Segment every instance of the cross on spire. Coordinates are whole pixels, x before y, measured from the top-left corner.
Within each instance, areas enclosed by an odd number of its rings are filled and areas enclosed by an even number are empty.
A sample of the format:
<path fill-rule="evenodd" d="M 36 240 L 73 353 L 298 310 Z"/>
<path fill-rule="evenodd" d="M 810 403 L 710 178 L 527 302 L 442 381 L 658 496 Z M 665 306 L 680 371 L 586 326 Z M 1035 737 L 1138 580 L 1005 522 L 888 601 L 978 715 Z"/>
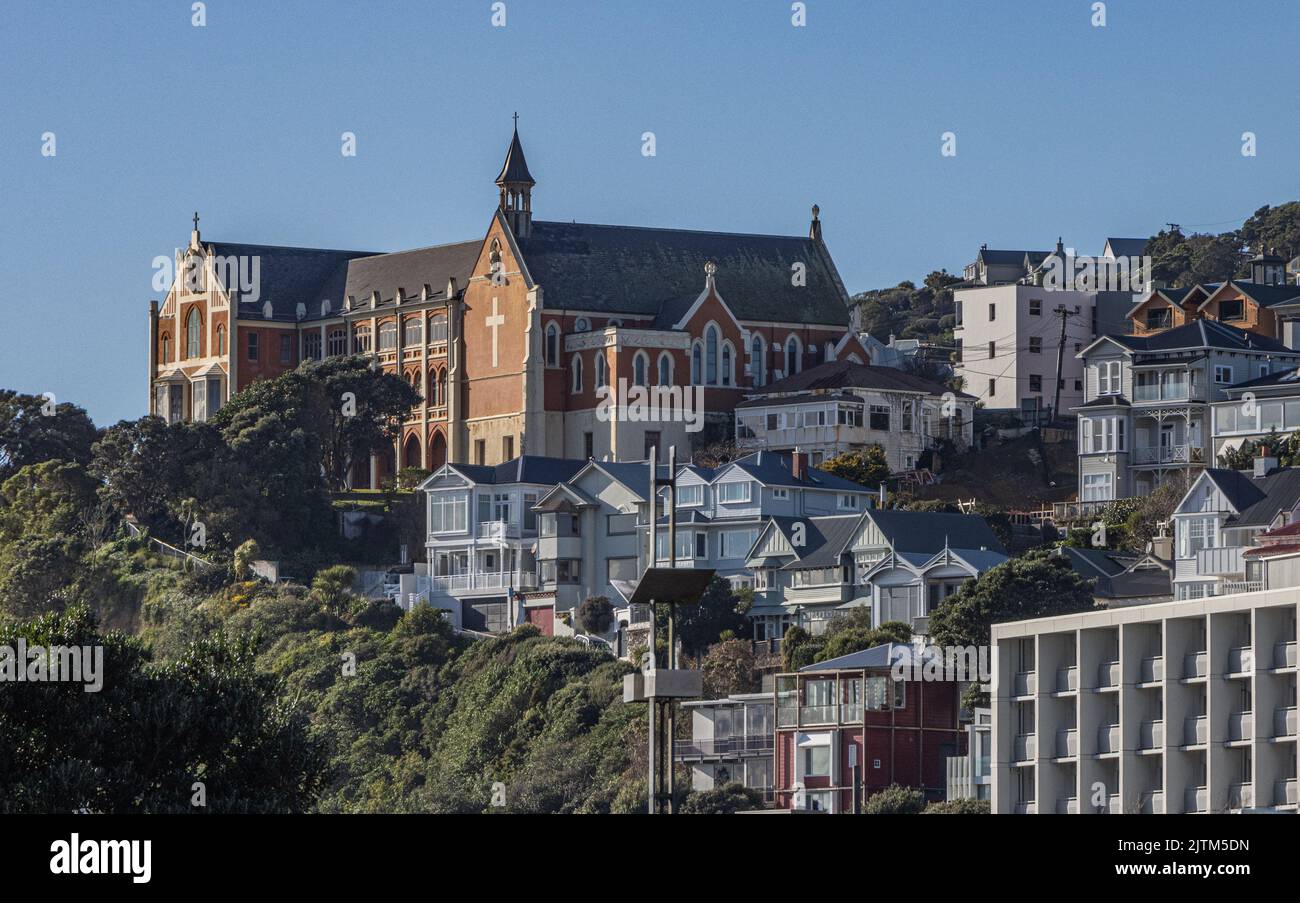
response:
<path fill-rule="evenodd" d="M 517 131 L 517 125 L 519 117 L 517 110 L 513 115 L 514 125 Z"/>
<path fill-rule="evenodd" d="M 194 231 L 198 231 L 199 215 L 196 210 L 193 216 Z"/>

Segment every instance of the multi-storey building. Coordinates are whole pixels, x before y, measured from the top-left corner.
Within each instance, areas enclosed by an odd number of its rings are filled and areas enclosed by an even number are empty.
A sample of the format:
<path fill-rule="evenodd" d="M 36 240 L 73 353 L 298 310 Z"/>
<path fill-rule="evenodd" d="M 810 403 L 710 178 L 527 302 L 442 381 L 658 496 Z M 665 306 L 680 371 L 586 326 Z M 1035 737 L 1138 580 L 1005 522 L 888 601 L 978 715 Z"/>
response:
<path fill-rule="evenodd" d="M 774 695 L 769 692 L 733 694 L 721 699 L 687 701 L 681 705 L 691 715 L 691 741 L 678 741 L 675 747 L 676 761 L 690 767 L 692 790 L 712 790 L 735 782 L 761 794 L 767 803 L 774 800 L 773 752 L 775 740 Z"/>
<path fill-rule="evenodd" d="M 353 486 L 376 485 L 402 467 L 435 470 L 447 461 L 491 465 L 526 454 L 559 457 L 637 459 L 651 446 L 687 445 L 701 417 L 727 422 L 743 388 L 766 384 L 822 362 L 827 352 L 867 359 L 849 321 L 849 300 L 822 236 L 818 207 L 805 236 L 776 236 L 535 221 L 530 203 L 534 184 L 516 130 L 496 183 L 498 202 L 481 236 L 452 244 L 397 253 L 290 248 L 206 241 L 195 226 L 186 248 L 176 255 L 176 275 L 161 306 L 150 302 L 149 410 L 170 419 L 202 419 L 255 379 L 277 376 L 308 358 L 348 354 L 369 355 L 384 371 L 405 377 L 424 397 L 404 423 L 396 443 L 353 474 Z M 652 417 L 637 412 L 633 387 L 667 393 Z"/>
<path fill-rule="evenodd" d="M 874 444 L 882 446 L 892 471 L 904 471 L 916 468 L 926 450 L 933 449 L 939 439 L 949 440 L 959 449 L 966 449 L 973 442 L 974 397 L 894 368 L 866 365 L 845 360 L 825 363 L 758 390 L 747 390 L 747 399 L 737 405 L 735 416 L 737 443 L 742 447 L 807 452 L 814 467 L 829 458 Z"/>
<path fill-rule="evenodd" d="M 1258 592 L 993 624 L 993 812 L 998 813 L 1185 813 L 1253 810 L 1294 811 L 1297 803 L 1296 593 L 1291 590 Z"/>
<path fill-rule="evenodd" d="M 960 685 L 956 680 L 912 680 L 915 647 L 890 643 L 801 668 L 798 673 L 776 676 L 776 733 L 775 772 L 777 804 L 782 807 L 849 813 L 871 793 L 894 784 L 921 789 L 931 800 L 945 797 L 946 759 L 965 754 L 966 733 L 960 723 Z M 909 664 L 900 674 L 895 672 L 901 661 Z"/>
<path fill-rule="evenodd" d="M 946 788 L 948 800 L 970 799 L 992 800 L 992 713 L 990 709 L 977 707 L 973 711 L 973 720 L 963 726 L 967 735 L 965 755 L 949 757 L 946 761 Z"/>
<path fill-rule="evenodd" d="M 1170 330 L 1143 336 L 1110 335 L 1101 337 L 1079 352 L 1086 380 L 1083 403 L 1077 406 L 1079 453 L 1079 499 L 1086 503 L 1148 494 L 1173 470 L 1191 475 L 1213 461 L 1209 405 L 1227 399 L 1226 388 L 1245 379 L 1295 367 L 1300 355 L 1274 339 L 1202 318 Z"/>
<path fill-rule="evenodd" d="M 963 389 L 982 402 L 985 409 L 1014 412 L 1027 422 L 1036 423 L 1055 405 L 1058 394 L 1058 356 L 1061 360 L 1059 382 L 1060 411 L 1066 411 L 1084 400 L 1082 364 L 1074 356 L 1098 335 L 1127 332 L 1126 315 L 1133 306 L 1134 295 L 1130 292 L 1079 290 L 1058 287 L 1044 279 L 1046 265 L 1056 258 L 1066 259 L 1067 253 L 1059 241 L 1054 252 L 998 251 L 982 248 L 976 262 L 966 267 L 966 285 L 955 288 L 956 322 L 956 375 L 964 379 Z M 1110 239 L 1108 249 L 1121 240 Z"/>
<path fill-rule="evenodd" d="M 929 613 L 964 583 L 1008 559 L 1004 548 L 983 517 L 943 512 L 917 512 L 873 507 L 858 515 L 814 518 L 774 517 L 769 520 L 751 550 L 748 566 L 754 574 L 755 600 L 750 615 L 756 641 L 778 641 L 790 626 L 801 626 L 815 635 L 823 633 L 831 620 L 850 608 L 869 606 L 873 625 L 895 620 L 910 624 L 917 635 L 927 635 Z"/>
<path fill-rule="evenodd" d="M 536 623 L 548 636 L 554 631 L 551 618 L 537 616 L 523 601 L 538 588 L 537 550 L 541 533 L 535 505 L 542 496 L 583 467 L 582 461 L 525 456 L 494 466 L 445 464 L 418 487 L 426 494 L 427 533 L 426 562 L 416 566 L 415 590 L 438 608 L 460 608 L 460 623 L 466 628 L 491 632 L 507 630 L 526 620 Z"/>
<path fill-rule="evenodd" d="M 1286 368 L 1224 387 L 1225 400 L 1211 404 L 1213 419 L 1212 434 L 1214 459 L 1220 464 L 1225 453 L 1238 449 L 1246 442 L 1264 440 L 1275 434 L 1283 438 L 1300 429 L 1300 368 Z"/>

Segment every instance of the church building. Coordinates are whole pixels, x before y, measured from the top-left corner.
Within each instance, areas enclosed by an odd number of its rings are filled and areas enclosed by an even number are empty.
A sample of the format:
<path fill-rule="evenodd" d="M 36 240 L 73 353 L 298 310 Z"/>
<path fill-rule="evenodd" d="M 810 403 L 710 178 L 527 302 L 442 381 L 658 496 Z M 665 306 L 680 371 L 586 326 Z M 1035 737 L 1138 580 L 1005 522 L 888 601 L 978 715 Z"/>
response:
<path fill-rule="evenodd" d="M 726 429 L 745 392 L 830 360 L 869 360 L 850 324 L 849 298 L 822 238 L 817 206 L 806 236 L 778 236 L 534 220 L 533 179 L 516 129 L 496 182 L 498 202 L 482 238 L 394 253 L 285 247 L 204 241 L 196 219 L 188 246 L 175 256 L 176 276 L 162 304 L 150 302 L 149 410 L 167 420 L 204 419 L 249 383 L 294 369 L 302 359 L 345 354 L 369 354 L 377 365 L 408 380 L 422 394 L 393 447 L 353 474 L 354 487 L 375 486 L 404 468 L 436 469 L 446 462 L 492 465 L 526 454 L 581 459 L 643 460 L 653 445 L 687 454 L 707 423 Z"/>

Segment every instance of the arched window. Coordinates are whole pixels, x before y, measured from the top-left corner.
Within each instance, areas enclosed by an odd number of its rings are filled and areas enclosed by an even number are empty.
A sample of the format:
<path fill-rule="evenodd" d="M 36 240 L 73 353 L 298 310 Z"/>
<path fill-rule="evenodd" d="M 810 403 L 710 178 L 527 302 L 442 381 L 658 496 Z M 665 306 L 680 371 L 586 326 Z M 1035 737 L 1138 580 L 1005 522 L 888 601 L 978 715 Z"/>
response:
<path fill-rule="evenodd" d="M 170 362 L 170 336 L 165 334 L 161 337 L 161 358 L 163 363 L 167 363 Z"/>
<path fill-rule="evenodd" d="M 705 382 L 710 385 L 717 385 L 719 381 L 718 376 L 718 357 L 719 353 L 718 342 L 718 331 L 715 327 L 710 325 L 705 331 L 705 357 L 706 361 Z"/>
<path fill-rule="evenodd" d="M 347 338 L 346 331 L 342 328 L 335 328 L 330 330 L 328 336 L 327 353 L 331 356 L 340 356 L 347 353 Z"/>
<path fill-rule="evenodd" d="M 384 351 L 395 350 L 397 342 L 397 324 L 393 321 L 389 321 L 380 325 L 379 330 L 379 350 Z"/>
<path fill-rule="evenodd" d="M 606 385 L 607 375 L 606 371 L 607 367 L 605 358 L 603 352 L 597 352 L 595 356 L 595 385 L 597 389 Z"/>
<path fill-rule="evenodd" d="M 430 344 L 446 343 L 448 339 L 447 317 L 441 313 L 430 317 L 429 332 L 429 340 Z"/>
<path fill-rule="evenodd" d="M 572 363 L 572 372 L 571 393 L 578 394 L 582 392 L 583 375 L 582 372 L 582 358 L 576 354 Z"/>
<path fill-rule="evenodd" d="M 354 353 L 369 353 L 371 349 L 371 331 L 369 325 L 356 325 L 354 332 Z"/>
<path fill-rule="evenodd" d="M 436 376 L 436 383 L 434 388 L 434 392 L 437 402 L 437 407 L 444 407 L 448 405 L 447 369 L 438 369 Z"/>
<path fill-rule="evenodd" d="M 648 358 L 644 352 L 639 352 L 635 355 L 633 368 L 634 372 L 634 384 L 638 386 L 644 386 L 648 385 Z"/>
<path fill-rule="evenodd" d="M 423 343 L 422 333 L 423 321 L 423 317 L 418 317 L 406 320 L 405 327 L 404 344 L 407 346 L 417 346 Z"/>
<path fill-rule="evenodd" d="M 197 310 L 192 308 L 189 313 L 186 320 L 187 348 L 186 357 L 191 359 L 200 357 L 200 341 L 201 321 Z"/>
<path fill-rule="evenodd" d="M 590 330 L 590 323 L 588 319 L 584 317 L 579 317 L 575 322 L 575 332 L 582 333 Z"/>
<path fill-rule="evenodd" d="M 225 345 L 225 331 L 224 326 L 219 325 L 216 330 L 216 352 L 218 356 L 224 355 L 226 350 Z"/>
<path fill-rule="evenodd" d="M 733 383 L 732 372 L 733 352 L 730 342 L 724 342 L 722 346 L 721 369 L 721 385 L 730 387 Z"/>
<path fill-rule="evenodd" d="M 818 348 L 815 343 L 811 343 L 807 349 L 807 354 L 810 359 L 809 363 L 809 367 L 816 366 L 817 362 L 816 359 Z"/>
<path fill-rule="evenodd" d="M 672 385 L 672 376 L 673 364 L 671 356 L 666 352 L 661 352 L 658 362 L 658 385 L 666 387 Z"/>
<path fill-rule="evenodd" d="M 559 358 L 559 329 L 555 323 L 551 322 L 546 326 L 545 341 L 545 362 L 546 366 L 557 366 Z"/>
<path fill-rule="evenodd" d="M 702 379 L 702 364 L 703 356 L 702 345 L 698 341 L 692 346 L 691 359 L 691 382 L 694 386 L 700 384 Z"/>
<path fill-rule="evenodd" d="M 751 344 L 751 362 L 750 367 L 754 386 L 762 386 L 765 382 L 765 365 L 763 339 L 758 335 L 754 335 Z"/>
<path fill-rule="evenodd" d="M 825 344 L 824 362 L 831 362 L 835 360 L 835 348 L 834 343 L 827 341 Z"/>
<path fill-rule="evenodd" d="M 785 375 L 789 376 L 799 372 L 801 362 L 800 359 L 800 348 L 798 338 L 792 335 L 787 340 L 785 352 Z"/>

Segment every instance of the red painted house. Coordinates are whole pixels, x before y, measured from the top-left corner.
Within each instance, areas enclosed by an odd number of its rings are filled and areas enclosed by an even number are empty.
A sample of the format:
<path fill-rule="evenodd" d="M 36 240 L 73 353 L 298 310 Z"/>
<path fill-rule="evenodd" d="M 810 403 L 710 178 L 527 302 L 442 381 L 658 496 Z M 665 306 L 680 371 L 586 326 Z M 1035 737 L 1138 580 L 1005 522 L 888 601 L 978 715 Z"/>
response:
<path fill-rule="evenodd" d="M 913 647 L 890 643 L 805 667 L 797 673 L 776 676 L 775 788 L 779 807 L 853 812 L 855 795 L 860 800 L 895 783 L 923 790 L 930 799 L 943 799 L 947 757 L 965 754 L 966 735 L 959 721 L 961 683 L 955 680 L 896 679 L 895 667 L 900 661 L 910 663 Z M 913 676 L 910 666 L 904 676 Z"/>

